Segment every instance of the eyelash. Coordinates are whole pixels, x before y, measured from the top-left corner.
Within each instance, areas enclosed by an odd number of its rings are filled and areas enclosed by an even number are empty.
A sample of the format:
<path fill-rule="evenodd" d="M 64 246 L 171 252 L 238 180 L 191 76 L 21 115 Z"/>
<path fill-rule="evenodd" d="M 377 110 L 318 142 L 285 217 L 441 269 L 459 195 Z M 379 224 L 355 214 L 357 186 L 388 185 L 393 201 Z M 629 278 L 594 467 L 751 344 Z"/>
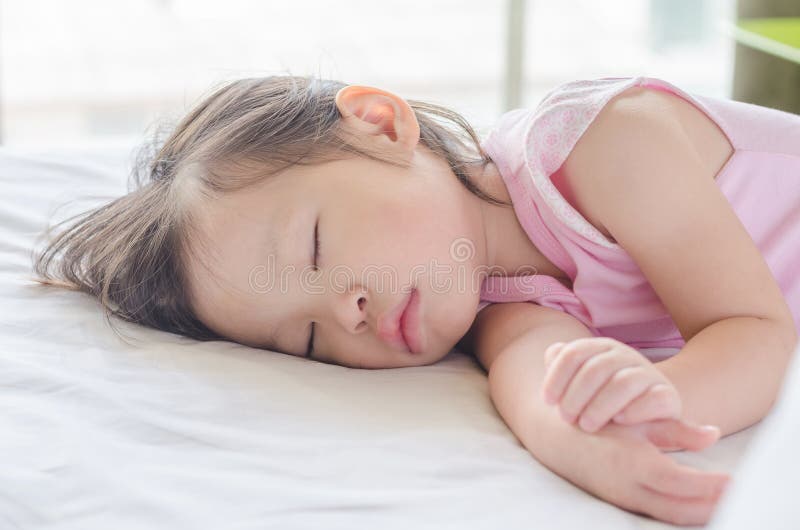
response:
<path fill-rule="evenodd" d="M 317 266 L 317 262 L 319 258 L 320 248 L 320 243 L 318 235 L 318 221 L 315 225 L 314 237 L 315 241 L 314 264 L 315 271 L 319 270 Z"/>
<path fill-rule="evenodd" d="M 314 233 L 314 260 L 313 266 L 315 271 L 319 270 L 317 266 L 318 259 L 320 248 L 320 244 L 318 234 L 318 219 L 315 224 Z M 313 343 L 315 328 L 315 324 L 312 320 L 311 325 L 311 330 L 308 343 L 307 356 L 311 356 L 314 350 Z"/>

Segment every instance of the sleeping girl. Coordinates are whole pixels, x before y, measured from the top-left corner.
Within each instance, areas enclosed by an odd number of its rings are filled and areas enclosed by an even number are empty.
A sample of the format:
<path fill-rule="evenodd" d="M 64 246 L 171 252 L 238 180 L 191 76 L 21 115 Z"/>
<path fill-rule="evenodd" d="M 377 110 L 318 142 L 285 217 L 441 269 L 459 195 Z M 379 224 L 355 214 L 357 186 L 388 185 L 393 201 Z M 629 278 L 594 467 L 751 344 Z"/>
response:
<path fill-rule="evenodd" d="M 40 283 L 84 291 L 98 298 L 107 315 L 201 340 L 223 340 L 362 370 L 435 364 L 454 349 L 474 357 L 486 372 L 493 405 L 522 444 L 546 467 L 597 497 L 625 509 L 676 524 L 707 523 L 730 475 L 680 465 L 664 452 L 702 449 L 763 419 L 774 403 L 797 340 L 800 308 L 800 116 L 745 103 L 690 94 L 664 80 L 639 76 L 572 81 L 555 87 L 535 108 L 507 111 L 483 140 L 457 112 L 367 86 L 289 75 L 231 81 L 204 99 L 166 135 L 141 148 L 130 193 L 73 218 L 34 259 Z M 675 348 L 672 356 L 646 355 L 653 348 Z"/>

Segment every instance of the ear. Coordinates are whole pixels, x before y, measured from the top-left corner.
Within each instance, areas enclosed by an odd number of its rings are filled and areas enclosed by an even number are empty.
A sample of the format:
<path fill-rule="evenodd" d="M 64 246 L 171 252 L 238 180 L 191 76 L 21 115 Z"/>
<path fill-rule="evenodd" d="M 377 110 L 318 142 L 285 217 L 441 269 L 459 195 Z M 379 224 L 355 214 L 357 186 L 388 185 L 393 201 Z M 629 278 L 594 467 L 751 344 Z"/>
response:
<path fill-rule="evenodd" d="M 404 99 L 394 94 L 377 88 L 358 85 L 350 85 L 338 90 L 335 100 L 342 117 L 343 125 L 363 141 L 387 142 L 390 147 L 398 147 L 408 152 L 412 152 L 418 143 L 420 132 L 419 125 L 413 110 Z"/>

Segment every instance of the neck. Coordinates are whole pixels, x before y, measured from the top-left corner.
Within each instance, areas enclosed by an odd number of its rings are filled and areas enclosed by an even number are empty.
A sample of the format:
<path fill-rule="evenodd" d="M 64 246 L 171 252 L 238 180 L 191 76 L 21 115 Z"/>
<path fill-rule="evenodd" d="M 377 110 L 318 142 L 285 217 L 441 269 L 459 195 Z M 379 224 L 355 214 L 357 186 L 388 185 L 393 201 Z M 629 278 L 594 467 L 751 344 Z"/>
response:
<path fill-rule="evenodd" d="M 553 265 L 537 248 L 521 225 L 512 206 L 496 205 L 473 196 L 477 202 L 480 215 L 484 245 L 484 264 L 488 269 L 490 275 L 502 275 L 506 276 L 527 275 L 538 273 L 561 277 L 566 277 L 565 273 Z M 511 204 L 509 192 L 496 166 L 492 163 L 487 165 L 482 174 L 479 170 L 475 180 L 487 194 Z"/>
<path fill-rule="evenodd" d="M 508 214 L 514 215 L 511 207 L 490 203 L 473 195 L 480 213 L 482 231 L 485 253 L 485 258 L 482 265 L 486 267 L 490 275 L 510 275 L 507 269 L 508 261 L 507 252 L 508 234 L 504 228 L 508 226 Z M 485 192 L 495 198 L 508 203 L 510 199 L 507 188 L 495 164 L 491 163 L 486 166 L 482 172 L 478 172 L 474 180 L 481 188 Z"/>

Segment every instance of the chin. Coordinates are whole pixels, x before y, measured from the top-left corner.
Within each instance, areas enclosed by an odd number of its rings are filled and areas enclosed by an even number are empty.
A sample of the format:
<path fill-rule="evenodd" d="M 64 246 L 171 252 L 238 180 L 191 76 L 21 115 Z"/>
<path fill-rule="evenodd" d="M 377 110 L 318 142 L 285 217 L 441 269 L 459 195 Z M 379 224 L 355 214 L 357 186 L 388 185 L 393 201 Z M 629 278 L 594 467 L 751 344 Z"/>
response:
<path fill-rule="evenodd" d="M 442 357 L 436 356 L 430 356 L 422 355 L 419 359 L 415 359 L 415 363 L 410 366 L 426 366 L 435 364 L 441 360 L 443 356 Z"/>
<path fill-rule="evenodd" d="M 429 353 L 424 356 L 431 360 L 425 364 L 432 364 L 439 361 L 443 359 L 452 351 L 455 346 L 453 346 L 443 351 L 439 351 L 435 353 Z"/>

